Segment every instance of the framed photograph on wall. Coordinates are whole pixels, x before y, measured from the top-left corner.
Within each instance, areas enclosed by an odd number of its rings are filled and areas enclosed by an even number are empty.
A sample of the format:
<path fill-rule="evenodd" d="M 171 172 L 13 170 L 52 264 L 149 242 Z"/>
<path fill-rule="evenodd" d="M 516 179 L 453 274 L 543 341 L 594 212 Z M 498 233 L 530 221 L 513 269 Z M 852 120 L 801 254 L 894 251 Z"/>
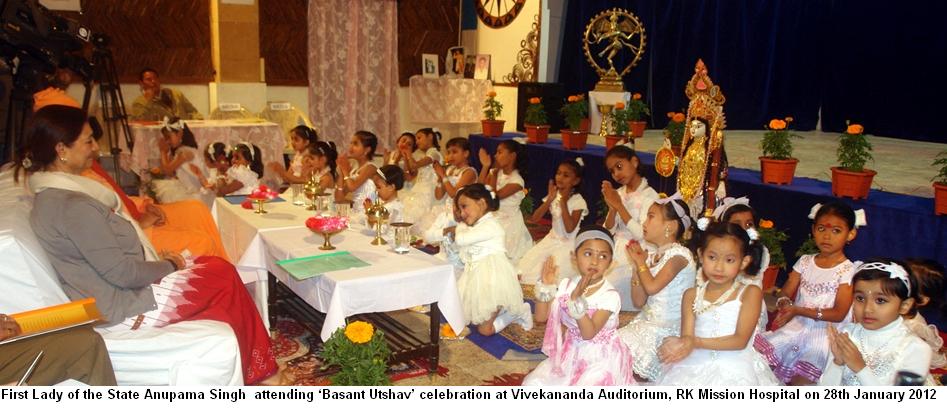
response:
<path fill-rule="evenodd" d="M 476 57 L 476 61 L 474 73 L 474 79 L 490 79 L 490 65 L 491 55 L 483 54 L 477 54 Z"/>
<path fill-rule="evenodd" d="M 422 54 L 422 71 L 423 77 L 428 78 L 439 78 L 438 61 L 438 55 L 434 54 Z"/>
<path fill-rule="evenodd" d="M 465 54 L 464 56 L 465 49 L 460 46 L 449 48 L 445 59 L 446 71 L 446 76 L 454 78 L 460 78 L 464 77 L 465 65 Z"/>

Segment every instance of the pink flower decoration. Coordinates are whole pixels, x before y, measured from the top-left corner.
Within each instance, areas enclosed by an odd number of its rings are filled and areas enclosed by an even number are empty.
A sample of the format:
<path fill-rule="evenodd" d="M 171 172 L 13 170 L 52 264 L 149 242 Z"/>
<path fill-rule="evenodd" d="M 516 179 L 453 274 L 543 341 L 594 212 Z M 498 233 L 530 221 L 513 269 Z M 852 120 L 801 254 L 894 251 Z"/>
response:
<path fill-rule="evenodd" d="M 337 232 L 348 228 L 349 224 L 349 218 L 342 216 L 315 216 L 307 219 L 305 225 L 311 230 L 315 232 Z"/>
<path fill-rule="evenodd" d="M 273 200 L 278 196 L 278 192 L 270 189 L 265 185 L 261 184 L 258 188 L 254 189 L 248 197 L 250 199 L 258 199 Z"/>
<path fill-rule="evenodd" d="M 251 200 L 250 199 L 246 199 L 241 203 L 241 207 L 242 207 L 245 209 L 253 209 L 253 205 Z"/>

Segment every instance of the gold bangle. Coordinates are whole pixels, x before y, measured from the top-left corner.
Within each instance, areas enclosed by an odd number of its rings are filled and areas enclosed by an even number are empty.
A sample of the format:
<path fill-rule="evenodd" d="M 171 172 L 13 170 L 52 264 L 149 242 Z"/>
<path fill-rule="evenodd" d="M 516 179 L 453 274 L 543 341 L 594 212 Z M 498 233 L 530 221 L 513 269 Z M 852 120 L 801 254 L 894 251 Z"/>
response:
<path fill-rule="evenodd" d="M 650 270 L 649 269 L 646 265 L 639 265 L 637 268 L 637 270 L 639 274 L 640 274 Z"/>
<path fill-rule="evenodd" d="M 632 278 L 631 283 L 633 287 L 636 287 L 640 285 L 640 281 L 639 278 Z"/>

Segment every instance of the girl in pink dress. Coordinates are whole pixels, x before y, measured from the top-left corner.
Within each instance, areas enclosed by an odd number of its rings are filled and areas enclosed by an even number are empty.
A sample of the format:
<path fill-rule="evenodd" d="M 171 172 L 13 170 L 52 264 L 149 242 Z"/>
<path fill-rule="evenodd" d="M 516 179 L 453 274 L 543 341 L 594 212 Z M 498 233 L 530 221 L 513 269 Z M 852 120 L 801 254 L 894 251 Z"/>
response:
<path fill-rule="evenodd" d="M 632 355 L 617 334 L 618 318 L 621 303 L 618 292 L 603 275 L 611 264 L 615 241 L 607 230 L 599 226 L 589 226 L 580 230 L 576 237 L 574 256 L 580 275 L 558 281 L 558 270 L 552 257 L 547 257 L 542 274 L 542 281 L 535 286 L 536 300 L 535 320 L 547 323 L 542 350 L 549 357 L 524 379 L 523 386 L 565 385 L 598 386 L 635 385 L 632 367 Z"/>

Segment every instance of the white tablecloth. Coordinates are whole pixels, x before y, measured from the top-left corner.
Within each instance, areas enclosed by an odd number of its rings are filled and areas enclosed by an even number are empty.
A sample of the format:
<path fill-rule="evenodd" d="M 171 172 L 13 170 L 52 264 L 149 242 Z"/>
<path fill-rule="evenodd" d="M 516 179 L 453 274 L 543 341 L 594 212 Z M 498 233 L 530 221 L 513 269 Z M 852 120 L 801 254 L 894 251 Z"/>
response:
<path fill-rule="evenodd" d="M 271 122 L 264 122 L 237 120 L 186 120 L 185 122 L 194 135 L 200 151 L 206 151 L 206 146 L 213 142 L 222 142 L 230 146 L 243 142 L 257 145 L 261 149 L 264 166 L 272 161 L 282 162 L 285 144 L 284 133 L 279 125 Z M 134 149 L 132 153 L 131 166 L 132 172 L 137 173 L 159 165 L 160 161 L 157 139 L 161 137 L 161 125 L 145 125 L 133 122 L 130 126 L 134 140 Z"/>
<path fill-rule="evenodd" d="M 411 121 L 416 122 L 439 123 L 479 123 L 483 118 L 483 105 L 487 92 L 493 89 L 492 82 L 488 80 L 483 80 L 456 78 L 425 78 L 420 75 L 411 76 L 409 89 L 411 105 Z"/>

